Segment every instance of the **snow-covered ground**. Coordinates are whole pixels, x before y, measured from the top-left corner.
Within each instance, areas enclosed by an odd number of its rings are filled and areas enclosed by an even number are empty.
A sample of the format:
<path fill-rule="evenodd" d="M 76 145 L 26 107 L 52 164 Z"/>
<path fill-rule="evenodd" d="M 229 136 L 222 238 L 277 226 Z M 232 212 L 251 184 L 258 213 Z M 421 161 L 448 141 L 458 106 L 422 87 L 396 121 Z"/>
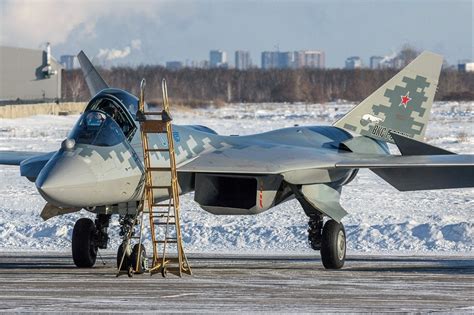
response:
<path fill-rule="evenodd" d="M 458 189 L 401 193 L 369 171 L 360 171 L 357 178 L 343 189 L 342 204 L 350 214 L 343 221 L 347 231 L 349 252 L 439 254 L 474 254 L 474 189 Z M 182 197 L 182 222 L 185 247 L 188 251 L 197 252 L 219 251 L 224 252 L 274 252 L 283 251 L 310 252 L 306 241 L 307 219 L 296 201 L 291 201 L 262 214 L 254 216 L 215 216 L 204 211 L 193 201 L 193 193 Z M 39 214 L 45 203 L 36 190 L 34 184 L 19 176 L 18 166 L 0 166 L 0 250 L 27 250 L 36 249 L 59 250 L 68 249 L 74 223 L 81 216 L 93 217 L 84 210 L 79 213 L 53 218 L 43 223 Z M 296 125 L 328 125 L 350 109 L 353 104 L 332 104 L 257 104 L 231 105 L 219 108 L 201 109 L 183 109 L 174 113 L 176 124 L 200 124 L 208 126 L 223 134 L 249 134 Z M 37 116 L 21 119 L 0 119 L 0 150 L 52 151 L 57 149 L 78 116 Z M 474 150 L 473 125 L 473 102 L 467 103 L 435 103 L 432 112 L 432 118 L 427 133 L 427 142 L 455 152 L 472 154 Z M 117 217 L 111 223 L 111 248 L 115 249 L 119 243 Z"/>

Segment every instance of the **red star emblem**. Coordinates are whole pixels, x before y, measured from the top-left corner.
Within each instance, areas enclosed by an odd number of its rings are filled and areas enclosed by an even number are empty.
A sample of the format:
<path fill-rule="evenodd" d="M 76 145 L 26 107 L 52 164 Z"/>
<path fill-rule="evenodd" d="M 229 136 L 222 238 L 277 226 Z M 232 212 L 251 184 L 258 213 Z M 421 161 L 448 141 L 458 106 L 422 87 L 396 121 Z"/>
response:
<path fill-rule="evenodd" d="M 400 105 L 403 105 L 406 109 L 407 103 L 413 99 L 409 97 L 407 92 L 407 95 L 402 95 L 401 97 L 401 101 Z"/>

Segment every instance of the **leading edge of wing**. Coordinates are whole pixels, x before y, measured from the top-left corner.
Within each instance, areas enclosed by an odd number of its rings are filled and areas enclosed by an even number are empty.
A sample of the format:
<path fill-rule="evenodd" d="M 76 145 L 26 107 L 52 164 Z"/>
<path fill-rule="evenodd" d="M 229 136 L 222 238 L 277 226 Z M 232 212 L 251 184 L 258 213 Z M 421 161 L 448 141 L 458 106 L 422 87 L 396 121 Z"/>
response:
<path fill-rule="evenodd" d="M 406 156 L 388 156 L 374 157 L 360 156 L 356 158 L 346 159 L 344 158 L 334 164 L 336 168 L 355 168 L 353 169 L 366 168 L 374 169 L 383 168 L 389 168 L 393 169 L 398 168 L 418 168 L 431 167 L 429 168 L 438 167 L 451 167 L 474 166 L 474 155 L 466 155 L 462 154 L 458 155 L 452 154 L 448 154 L 444 155 L 428 155 Z"/>
<path fill-rule="evenodd" d="M 47 152 L 43 152 L 21 151 L 1 151 L 0 149 L 0 164 L 5 165 L 20 165 L 22 161 L 37 156 L 41 156 L 47 154 Z"/>
<path fill-rule="evenodd" d="M 289 171 L 319 168 L 320 169 L 334 169 L 338 158 L 337 153 L 326 150 L 320 150 L 312 148 L 299 147 L 295 147 L 284 145 L 264 146 L 234 147 L 203 153 L 186 163 L 178 165 L 178 170 L 182 172 L 215 173 L 244 174 L 280 174 Z"/>

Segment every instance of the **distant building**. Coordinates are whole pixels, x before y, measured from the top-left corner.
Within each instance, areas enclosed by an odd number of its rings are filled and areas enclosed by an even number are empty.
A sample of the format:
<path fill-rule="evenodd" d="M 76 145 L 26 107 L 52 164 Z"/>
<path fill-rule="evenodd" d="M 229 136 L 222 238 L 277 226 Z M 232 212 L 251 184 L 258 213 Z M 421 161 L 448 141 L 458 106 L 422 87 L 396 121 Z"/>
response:
<path fill-rule="evenodd" d="M 404 67 L 405 65 L 405 61 L 401 58 L 397 56 L 397 57 L 394 58 L 388 61 L 388 67 L 391 68 L 396 69 L 400 69 Z"/>
<path fill-rule="evenodd" d="M 379 69 L 383 68 L 383 64 L 382 63 L 384 59 L 384 57 L 380 56 L 374 56 L 370 57 L 370 69 Z"/>
<path fill-rule="evenodd" d="M 325 67 L 325 55 L 323 51 L 314 51 L 305 50 L 301 51 L 294 51 L 294 57 L 293 68 L 316 68 L 320 69 Z"/>
<path fill-rule="evenodd" d="M 61 64 L 52 57 L 49 43 L 45 51 L 40 50 L 0 46 L 0 100 L 49 100 L 61 98 L 61 72 L 62 68 Z"/>
<path fill-rule="evenodd" d="M 179 61 L 168 61 L 170 62 L 166 62 L 166 68 L 174 71 L 179 70 L 183 68 L 183 63 Z"/>
<path fill-rule="evenodd" d="M 226 52 L 221 50 L 211 50 L 210 53 L 210 67 L 213 68 L 217 68 L 222 67 L 227 68 L 227 59 Z"/>
<path fill-rule="evenodd" d="M 250 68 L 251 66 L 251 62 L 250 53 L 247 51 L 242 51 L 240 50 L 235 52 L 235 68 L 239 70 L 245 70 Z"/>
<path fill-rule="evenodd" d="M 293 59 L 294 55 L 293 52 L 279 52 L 278 59 L 278 68 L 283 69 L 291 68 L 293 65 Z"/>
<path fill-rule="evenodd" d="M 62 66 L 63 66 L 65 70 L 70 70 L 75 69 L 80 67 L 79 64 L 77 57 L 78 56 L 72 55 L 62 55 L 60 58 L 60 62 Z"/>
<path fill-rule="evenodd" d="M 261 53 L 261 65 L 262 69 L 274 69 L 279 68 L 279 54 L 281 54 L 277 51 L 265 51 Z"/>
<path fill-rule="evenodd" d="M 474 62 L 463 62 L 458 64 L 458 71 L 461 72 L 474 72 Z"/>
<path fill-rule="evenodd" d="M 294 56 L 293 52 L 266 51 L 261 53 L 261 63 L 262 69 L 279 69 L 292 68 L 294 60 Z"/>
<path fill-rule="evenodd" d="M 345 69 L 351 69 L 349 70 L 362 68 L 362 62 L 361 58 L 357 56 L 353 56 L 346 59 L 345 64 Z"/>

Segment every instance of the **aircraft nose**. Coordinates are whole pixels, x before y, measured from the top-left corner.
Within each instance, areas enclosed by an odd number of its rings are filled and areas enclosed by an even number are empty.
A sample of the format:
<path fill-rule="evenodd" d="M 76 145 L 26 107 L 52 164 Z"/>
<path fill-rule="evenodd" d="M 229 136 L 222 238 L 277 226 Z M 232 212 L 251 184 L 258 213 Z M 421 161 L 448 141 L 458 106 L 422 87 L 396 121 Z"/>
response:
<path fill-rule="evenodd" d="M 35 183 L 38 190 L 45 200 L 57 206 L 78 206 L 88 195 L 93 194 L 97 179 L 90 166 L 87 159 L 81 156 L 69 154 L 64 152 L 57 154 L 48 162 L 40 173 Z"/>

